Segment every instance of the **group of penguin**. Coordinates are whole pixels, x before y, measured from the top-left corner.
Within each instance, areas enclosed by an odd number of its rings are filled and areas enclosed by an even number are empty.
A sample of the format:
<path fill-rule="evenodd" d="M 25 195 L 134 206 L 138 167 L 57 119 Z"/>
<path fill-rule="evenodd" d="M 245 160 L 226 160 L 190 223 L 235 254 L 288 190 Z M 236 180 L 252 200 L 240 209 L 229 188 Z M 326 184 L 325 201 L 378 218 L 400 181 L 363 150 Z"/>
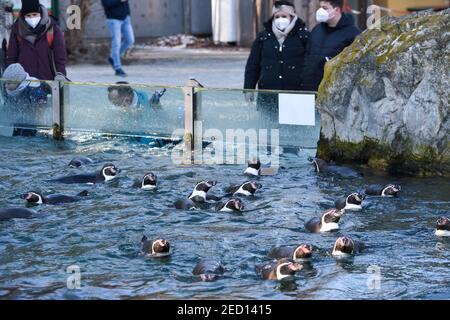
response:
<path fill-rule="evenodd" d="M 214 211 L 240 213 L 246 209 L 241 198 L 252 196 L 263 187 L 259 182 L 252 180 L 225 189 L 226 195 L 218 197 L 207 193 L 218 183 L 214 181 L 202 181 L 197 183 L 190 195 L 185 198 L 176 200 L 171 206 L 179 210 L 204 210 L 213 209 Z M 322 233 L 334 231 L 339 229 L 339 223 L 346 210 L 361 210 L 363 202 L 367 196 L 396 197 L 402 189 L 399 185 L 389 184 L 382 186 L 370 186 L 362 192 L 356 192 L 335 201 L 335 207 L 324 212 L 318 217 L 307 221 L 304 226 L 307 231 L 314 233 Z M 256 272 L 265 280 L 277 280 L 292 279 L 298 271 L 303 268 L 303 264 L 312 258 L 313 248 L 310 244 L 301 244 L 295 248 L 285 247 L 273 247 L 267 254 L 270 262 L 255 266 Z M 112 164 L 106 164 L 99 171 L 89 174 L 76 174 L 46 181 L 50 182 L 68 184 L 93 184 L 106 183 L 117 178 L 121 170 Z M 38 205 L 42 204 L 55 205 L 80 201 L 87 196 L 89 192 L 85 191 L 73 196 L 55 194 L 45 196 L 37 192 L 30 191 L 21 197 L 29 204 Z M 141 240 L 141 255 L 150 258 L 168 258 L 172 254 L 170 242 L 165 239 L 159 239 L 151 240 L 144 235 Z M 224 275 L 225 269 L 219 261 L 202 260 L 194 268 L 192 273 L 203 281 L 213 281 Z M 359 252 L 364 248 L 364 244 L 345 236 L 336 240 L 331 253 L 336 259 L 348 259 Z M 25 219 L 36 216 L 37 212 L 28 208 L 14 207 L 0 210 L 0 221 L 19 218 Z M 158 179 L 154 173 L 148 173 L 141 179 L 134 182 L 133 187 L 148 191 L 157 189 Z M 259 160 L 248 161 L 248 166 L 244 173 L 246 176 L 256 177 L 273 174 L 268 169 L 262 168 Z M 450 219 L 442 217 L 437 220 L 435 232 L 436 236 L 450 236 Z M 308 158 L 317 173 L 324 172 L 331 172 L 337 168 L 318 158 Z M 73 168 L 77 168 L 94 163 L 91 159 L 86 157 L 76 157 L 68 165 Z"/>

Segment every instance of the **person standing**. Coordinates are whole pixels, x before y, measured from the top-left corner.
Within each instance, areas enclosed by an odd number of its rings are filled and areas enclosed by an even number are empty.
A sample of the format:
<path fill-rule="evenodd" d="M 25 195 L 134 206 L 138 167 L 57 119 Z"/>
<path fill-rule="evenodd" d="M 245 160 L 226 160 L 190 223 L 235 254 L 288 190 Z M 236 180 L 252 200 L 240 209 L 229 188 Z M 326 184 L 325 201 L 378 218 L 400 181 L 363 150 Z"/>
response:
<path fill-rule="evenodd" d="M 115 76 L 126 77 L 127 75 L 122 68 L 121 58 L 124 54 L 134 43 L 135 39 L 130 16 L 130 9 L 128 0 L 102 0 L 102 4 L 108 21 L 108 25 L 112 38 L 112 43 L 111 56 L 107 59 L 115 71 Z"/>
<path fill-rule="evenodd" d="M 65 42 L 63 34 L 56 22 L 49 14 L 47 8 L 39 3 L 39 0 L 22 0 L 22 6 L 19 17 L 14 24 L 12 28 L 7 50 L 7 65 L 18 63 L 22 66 L 29 75 L 40 80 L 59 80 L 66 81 L 66 63 L 67 59 Z"/>
<path fill-rule="evenodd" d="M 305 59 L 304 78 L 303 76 L 302 90 L 311 91 L 317 91 L 324 75 L 324 69 L 326 62 L 339 54 L 348 46 L 352 44 L 354 40 L 361 32 L 356 26 L 353 16 L 349 14 L 343 13 L 344 0 L 328 0 L 319 2 L 320 6 L 316 14 L 316 19 L 319 23 L 312 31 L 308 42 L 307 53 Z"/>

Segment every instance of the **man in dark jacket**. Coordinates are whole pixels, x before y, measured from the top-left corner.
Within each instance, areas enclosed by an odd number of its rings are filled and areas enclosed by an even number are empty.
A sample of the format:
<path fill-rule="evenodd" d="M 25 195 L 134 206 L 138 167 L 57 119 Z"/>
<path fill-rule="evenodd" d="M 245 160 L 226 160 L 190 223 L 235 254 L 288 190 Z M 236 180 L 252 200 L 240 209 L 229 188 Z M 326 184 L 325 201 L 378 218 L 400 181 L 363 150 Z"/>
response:
<path fill-rule="evenodd" d="M 351 15 L 343 13 L 343 0 L 329 0 L 327 1 L 320 1 L 320 7 L 316 14 L 316 18 L 319 23 L 312 31 L 308 42 L 307 53 L 305 60 L 305 65 L 302 89 L 309 91 L 317 91 L 320 84 L 323 78 L 325 63 L 340 53 L 348 46 L 351 45 L 355 38 L 360 34 L 360 30 L 356 26 L 353 18 Z"/>
<path fill-rule="evenodd" d="M 126 73 L 122 70 L 121 58 L 126 51 L 134 44 L 135 39 L 130 16 L 130 9 L 128 0 L 101 0 L 108 20 L 108 24 L 112 38 L 112 49 L 111 56 L 108 60 L 115 71 L 116 76 L 127 77 Z"/>
<path fill-rule="evenodd" d="M 19 18 L 13 25 L 7 51 L 7 66 L 16 63 L 20 63 L 29 75 L 40 80 L 65 80 L 66 72 L 66 50 L 64 37 L 62 32 L 55 21 L 48 14 L 48 9 L 44 6 L 40 5 L 39 0 L 22 0 L 22 7 Z"/>

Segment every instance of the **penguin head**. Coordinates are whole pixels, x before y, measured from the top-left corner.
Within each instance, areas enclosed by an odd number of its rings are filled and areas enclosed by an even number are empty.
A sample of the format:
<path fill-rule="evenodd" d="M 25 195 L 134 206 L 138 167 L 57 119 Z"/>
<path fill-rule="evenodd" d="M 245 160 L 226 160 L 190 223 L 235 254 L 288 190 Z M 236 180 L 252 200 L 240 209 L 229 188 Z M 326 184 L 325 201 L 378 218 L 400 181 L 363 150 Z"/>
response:
<path fill-rule="evenodd" d="M 298 259 L 307 259 L 311 258 L 312 254 L 312 246 L 308 244 L 300 244 L 295 250 L 293 256 L 294 261 Z"/>
<path fill-rule="evenodd" d="M 111 164 L 106 164 L 102 169 L 101 171 L 105 181 L 109 181 L 117 177 L 117 176 L 120 171 L 115 165 Z"/>
<path fill-rule="evenodd" d="M 436 227 L 437 230 L 450 231 L 450 219 L 446 217 L 442 217 L 437 220 Z"/>
<path fill-rule="evenodd" d="M 315 165 L 314 166 L 315 172 L 319 173 L 323 171 L 327 166 L 327 162 L 319 158 L 316 158 L 308 157 L 308 161 L 312 163 L 311 164 Z"/>
<path fill-rule="evenodd" d="M 213 187 L 217 184 L 217 181 L 208 181 L 204 180 L 206 181 L 202 181 L 198 183 L 197 183 L 194 189 L 194 191 L 202 191 L 206 193 Z"/>
<path fill-rule="evenodd" d="M 238 198 L 233 198 L 229 200 L 228 200 L 224 206 L 224 209 L 229 209 L 227 210 L 239 212 L 244 210 L 244 205 L 242 201 Z"/>
<path fill-rule="evenodd" d="M 157 177 L 156 175 L 152 173 L 149 173 L 145 175 L 142 180 L 142 184 L 141 188 L 145 190 L 150 190 L 155 188 L 157 184 Z"/>
<path fill-rule="evenodd" d="M 381 194 L 383 196 L 388 196 L 394 197 L 392 196 L 397 196 L 398 194 L 401 190 L 401 186 L 399 185 L 395 185 L 391 184 L 384 187 Z"/>
<path fill-rule="evenodd" d="M 295 276 L 295 274 L 303 268 L 302 264 L 295 263 L 293 260 L 284 258 L 278 261 L 276 266 L 276 270 L 277 280 L 283 280 L 283 279 Z"/>
<path fill-rule="evenodd" d="M 248 161 L 248 168 L 251 168 L 256 170 L 260 170 L 261 166 L 261 163 L 259 159 L 253 159 Z"/>
<path fill-rule="evenodd" d="M 365 199 L 365 195 L 361 193 L 357 192 L 358 193 L 353 193 L 348 196 L 346 200 L 346 204 L 359 205 L 361 205 L 364 199 Z"/>
<path fill-rule="evenodd" d="M 25 199 L 28 203 L 39 204 L 43 204 L 44 200 L 44 197 L 40 194 L 36 192 L 29 192 L 23 195 L 22 194 L 22 199 Z"/>
<path fill-rule="evenodd" d="M 334 246 L 332 255 L 337 256 L 343 256 L 343 257 L 352 255 L 354 251 L 354 241 L 350 238 L 345 236 L 337 239 Z"/>
<path fill-rule="evenodd" d="M 153 255 L 158 254 L 168 254 L 170 251 L 170 245 L 168 241 L 164 239 L 158 239 L 154 241 L 153 240 L 152 249 L 152 253 Z"/>
<path fill-rule="evenodd" d="M 69 166 L 69 167 L 74 168 L 78 168 L 82 166 L 82 162 L 78 159 L 74 159 L 70 161 Z"/>
<path fill-rule="evenodd" d="M 248 181 L 250 182 L 246 182 L 240 187 L 244 190 L 247 191 L 252 194 L 254 194 L 257 190 L 262 188 L 262 185 L 259 183 L 255 181 Z"/>
<path fill-rule="evenodd" d="M 322 224 L 334 223 L 338 223 L 343 215 L 345 211 L 344 209 L 333 209 L 326 211 L 322 216 Z"/>

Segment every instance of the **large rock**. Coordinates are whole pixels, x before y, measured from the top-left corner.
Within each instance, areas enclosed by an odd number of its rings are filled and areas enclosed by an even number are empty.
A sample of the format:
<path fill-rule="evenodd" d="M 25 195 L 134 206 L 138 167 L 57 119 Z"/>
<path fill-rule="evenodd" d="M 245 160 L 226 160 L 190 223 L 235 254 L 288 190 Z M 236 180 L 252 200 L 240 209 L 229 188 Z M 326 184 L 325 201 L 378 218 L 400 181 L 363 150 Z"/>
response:
<path fill-rule="evenodd" d="M 449 97 L 450 79 L 449 75 L 450 65 L 450 9 L 438 13 L 423 12 L 398 18 L 388 17 L 383 18 L 380 29 L 367 30 L 337 57 L 326 64 L 324 79 L 318 92 L 318 107 L 322 116 L 322 132 L 319 147 L 318 156 L 328 159 L 366 163 L 373 167 L 395 173 L 402 173 L 418 175 L 441 175 L 450 176 L 450 116 Z"/>

